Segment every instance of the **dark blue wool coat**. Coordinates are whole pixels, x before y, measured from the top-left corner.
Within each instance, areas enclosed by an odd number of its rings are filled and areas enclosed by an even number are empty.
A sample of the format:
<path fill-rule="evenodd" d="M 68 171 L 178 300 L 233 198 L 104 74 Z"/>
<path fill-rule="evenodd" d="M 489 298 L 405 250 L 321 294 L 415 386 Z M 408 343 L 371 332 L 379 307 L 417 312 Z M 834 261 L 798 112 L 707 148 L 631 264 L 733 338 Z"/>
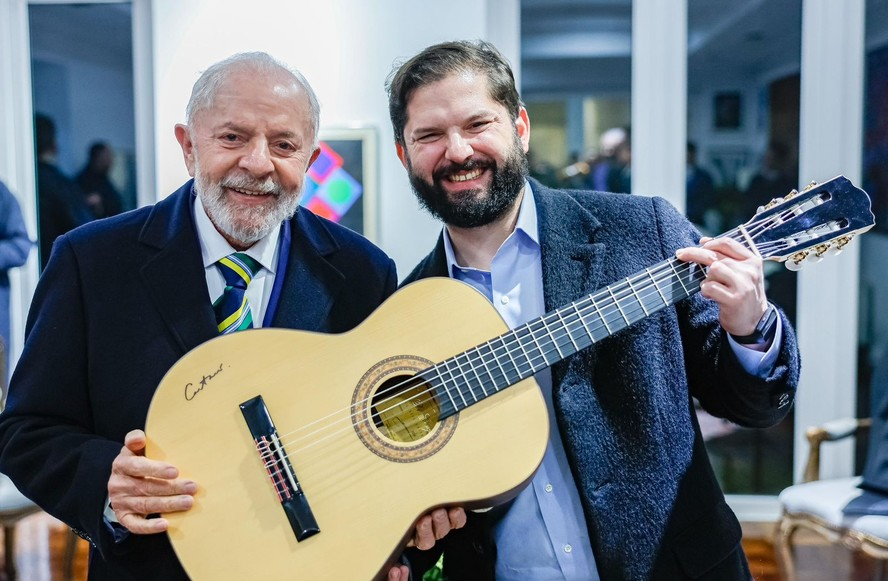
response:
<path fill-rule="evenodd" d="M 553 398 L 558 425 L 579 491 L 599 572 L 603 580 L 658 579 L 749 579 L 738 520 L 726 504 L 710 465 L 693 408 L 692 396 L 710 413 L 748 427 L 768 427 L 780 421 L 791 407 L 799 376 L 799 356 L 795 337 L 788 321 L 783 317 L 783 344 L 774 370 L 765 380 L 749 376 L 738 363 L 718 322 L 718 305 L 697 294 L 671 308 L 667 308 L 553 366 Z M 663 199 L 596 192 L 551 190 L 533 181 L 539 220 L 546 311 L 555 309 L 674 255 L 676 249 L 697 244 L 698 235 L 691 224 Z M 492 513 L 470 514 L 469 525 L 443 539 L 448 579 L 491 579 L 496 551 L 488 531 Z M 404 284 L 420 278 L 448 275 L 442 239 L 410 275 Z"/>

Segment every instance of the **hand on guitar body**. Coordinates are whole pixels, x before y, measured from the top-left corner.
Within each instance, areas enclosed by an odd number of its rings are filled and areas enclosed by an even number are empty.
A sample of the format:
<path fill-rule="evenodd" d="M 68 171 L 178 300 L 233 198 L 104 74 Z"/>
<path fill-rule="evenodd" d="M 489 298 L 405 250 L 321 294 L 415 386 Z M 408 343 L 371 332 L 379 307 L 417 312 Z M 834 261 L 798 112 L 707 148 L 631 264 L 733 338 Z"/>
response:
<path fill-rule="evenodd" d="M 701 238 L 701 246 L 680 249 L 675 253 L 678 259 L 708 267 L 708 272 L 700 287 L 700 291 L 703 296 L 716 302 L 719 306 L 719 321 L 725 331 L 736 336 L 744 336 L 752 334 L 768 307 L 764 286 L 763 260 L 749 249 L 733 239 L 725 237 L 715 238 Z M 750 344 L 751 348 L 758 348 Z"/>
<path fill-rule="evenodd" d="M 135 534 L 153 534 L 167 531 L 168 521 L 163 518 L 148 518 L 153 514 L 186 511 L 192 507 L 197 486 L 193 481 L 179 478 L 179 472 L 176 467 L 164 462 L 149 459 L 144 457 L 146 437 L 142 430 L 133 430 L 126 435 L 124 445 L 112 465 L 112 470 L 108 485 L 109 498 L 114 512 L 120 524 Z"/>
<path fill-rule="evenodd" d="M 179 478 L 179 470 L 169 463 L 144 458 L 146 438 L 143 430 L 133 430 L 126 435 L 124 445 L 112 465 L 112 472 L 108 484 L 109 499 L 119 523 L 135 534 L 152 534 L 164 532 L 168 527 L 168 521 L 163 518 L 148 518 L 153 514 L 186 511 L 193 506 L 197 484 L 191 480 Z M 440 508 L 422 516 L 416 524 L 415 534 L 407 544 L 422 550 L 431 549 L 437 540 L 444 538 L 450 531 L 465 526 L 466 514 L 461 507 L 447 509 Z M 409 577 L 409 571 L 405 565 L 391 567 L 388 576 L 389 581 L 406 581 Z"/>
<path fill-rule="evenodd" d="M 428 550 L 434 547 L 437 540 L 441 540 L 452 530 L 462 528 L 466 523 L 466 515 L 464 509 L 459 507 L 449 509 L 439 508 L 421 517 L 416 524 L 415 535 L 408 543 L 408 547 L 415 547 L 421 550 Z M 407 581 L 409 577 L 408 567 L 402 565 L 393 567 L 388 574 L 387 581 Z"/>

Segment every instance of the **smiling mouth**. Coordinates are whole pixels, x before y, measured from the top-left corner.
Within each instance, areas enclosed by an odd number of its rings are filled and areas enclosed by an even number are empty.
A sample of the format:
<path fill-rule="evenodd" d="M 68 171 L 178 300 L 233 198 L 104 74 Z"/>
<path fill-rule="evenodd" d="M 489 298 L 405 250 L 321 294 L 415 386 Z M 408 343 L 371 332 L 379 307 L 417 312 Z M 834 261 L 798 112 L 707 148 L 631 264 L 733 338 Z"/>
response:
<path fill-rule="evenodd" d="M 268 196 L 273 194 L 270 192 L 266 192 L 250 190 L 243 189 L 239 188 L 229 187 L 228 189 L 235 192 L 243 195 L 252 196 Z"/>
<path fill-rule="evenodd" d="M 481 176 L 483 172 L 483 169 L 479 168 L 468 172 L 462 173 L 454 174 L 448 177 L 449 181 L 454 182 L 463 182 L 472 180 L 477 178 Z"/>

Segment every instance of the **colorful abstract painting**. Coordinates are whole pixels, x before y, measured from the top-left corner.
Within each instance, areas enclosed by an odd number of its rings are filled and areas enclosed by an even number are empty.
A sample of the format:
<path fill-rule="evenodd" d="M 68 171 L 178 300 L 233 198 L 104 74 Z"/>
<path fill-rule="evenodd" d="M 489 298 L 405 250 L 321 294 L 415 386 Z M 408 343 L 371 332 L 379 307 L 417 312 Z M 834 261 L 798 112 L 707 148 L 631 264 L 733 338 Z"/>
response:
<path fill-rule="evenodd" d="M 372 209 L 367 206 L 372 203 L 372 185 L 368 183 L 368 164 L 372 162 L 372 131 L 365 130 L 321 131 L 320 154 L 308 171 L 302 204 L 316 214 L 345 226 L 372 239 L 373 230 L 372 223 L 368 223 L 372 216 Z"/>

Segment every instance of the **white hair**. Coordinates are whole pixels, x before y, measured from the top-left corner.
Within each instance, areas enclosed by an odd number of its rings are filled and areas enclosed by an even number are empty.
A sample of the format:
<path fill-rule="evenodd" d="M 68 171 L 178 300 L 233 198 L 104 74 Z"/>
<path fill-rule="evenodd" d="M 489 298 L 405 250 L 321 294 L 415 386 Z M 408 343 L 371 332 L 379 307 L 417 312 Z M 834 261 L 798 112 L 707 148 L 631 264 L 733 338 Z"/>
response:
<path fill-rule="evenodd" d="M 312 128 L 313 132 L 313 147 L 317 147 L 320 113 L 320 104 L 314 91 L 303 75 L 299 71 L 284 64 L 263 52 L 248 52 L 236 54 L 212 65 L 203 72 L 193 86 L 192 93 L 186 108 L 186 124 L 191 127 L 194 118 L 198 113 L 211 107 L 217 92 L 233 71 L 247 68 L 263 74 L 284 73 L 290 76 L 305 92 L 309 101 Z"/>

